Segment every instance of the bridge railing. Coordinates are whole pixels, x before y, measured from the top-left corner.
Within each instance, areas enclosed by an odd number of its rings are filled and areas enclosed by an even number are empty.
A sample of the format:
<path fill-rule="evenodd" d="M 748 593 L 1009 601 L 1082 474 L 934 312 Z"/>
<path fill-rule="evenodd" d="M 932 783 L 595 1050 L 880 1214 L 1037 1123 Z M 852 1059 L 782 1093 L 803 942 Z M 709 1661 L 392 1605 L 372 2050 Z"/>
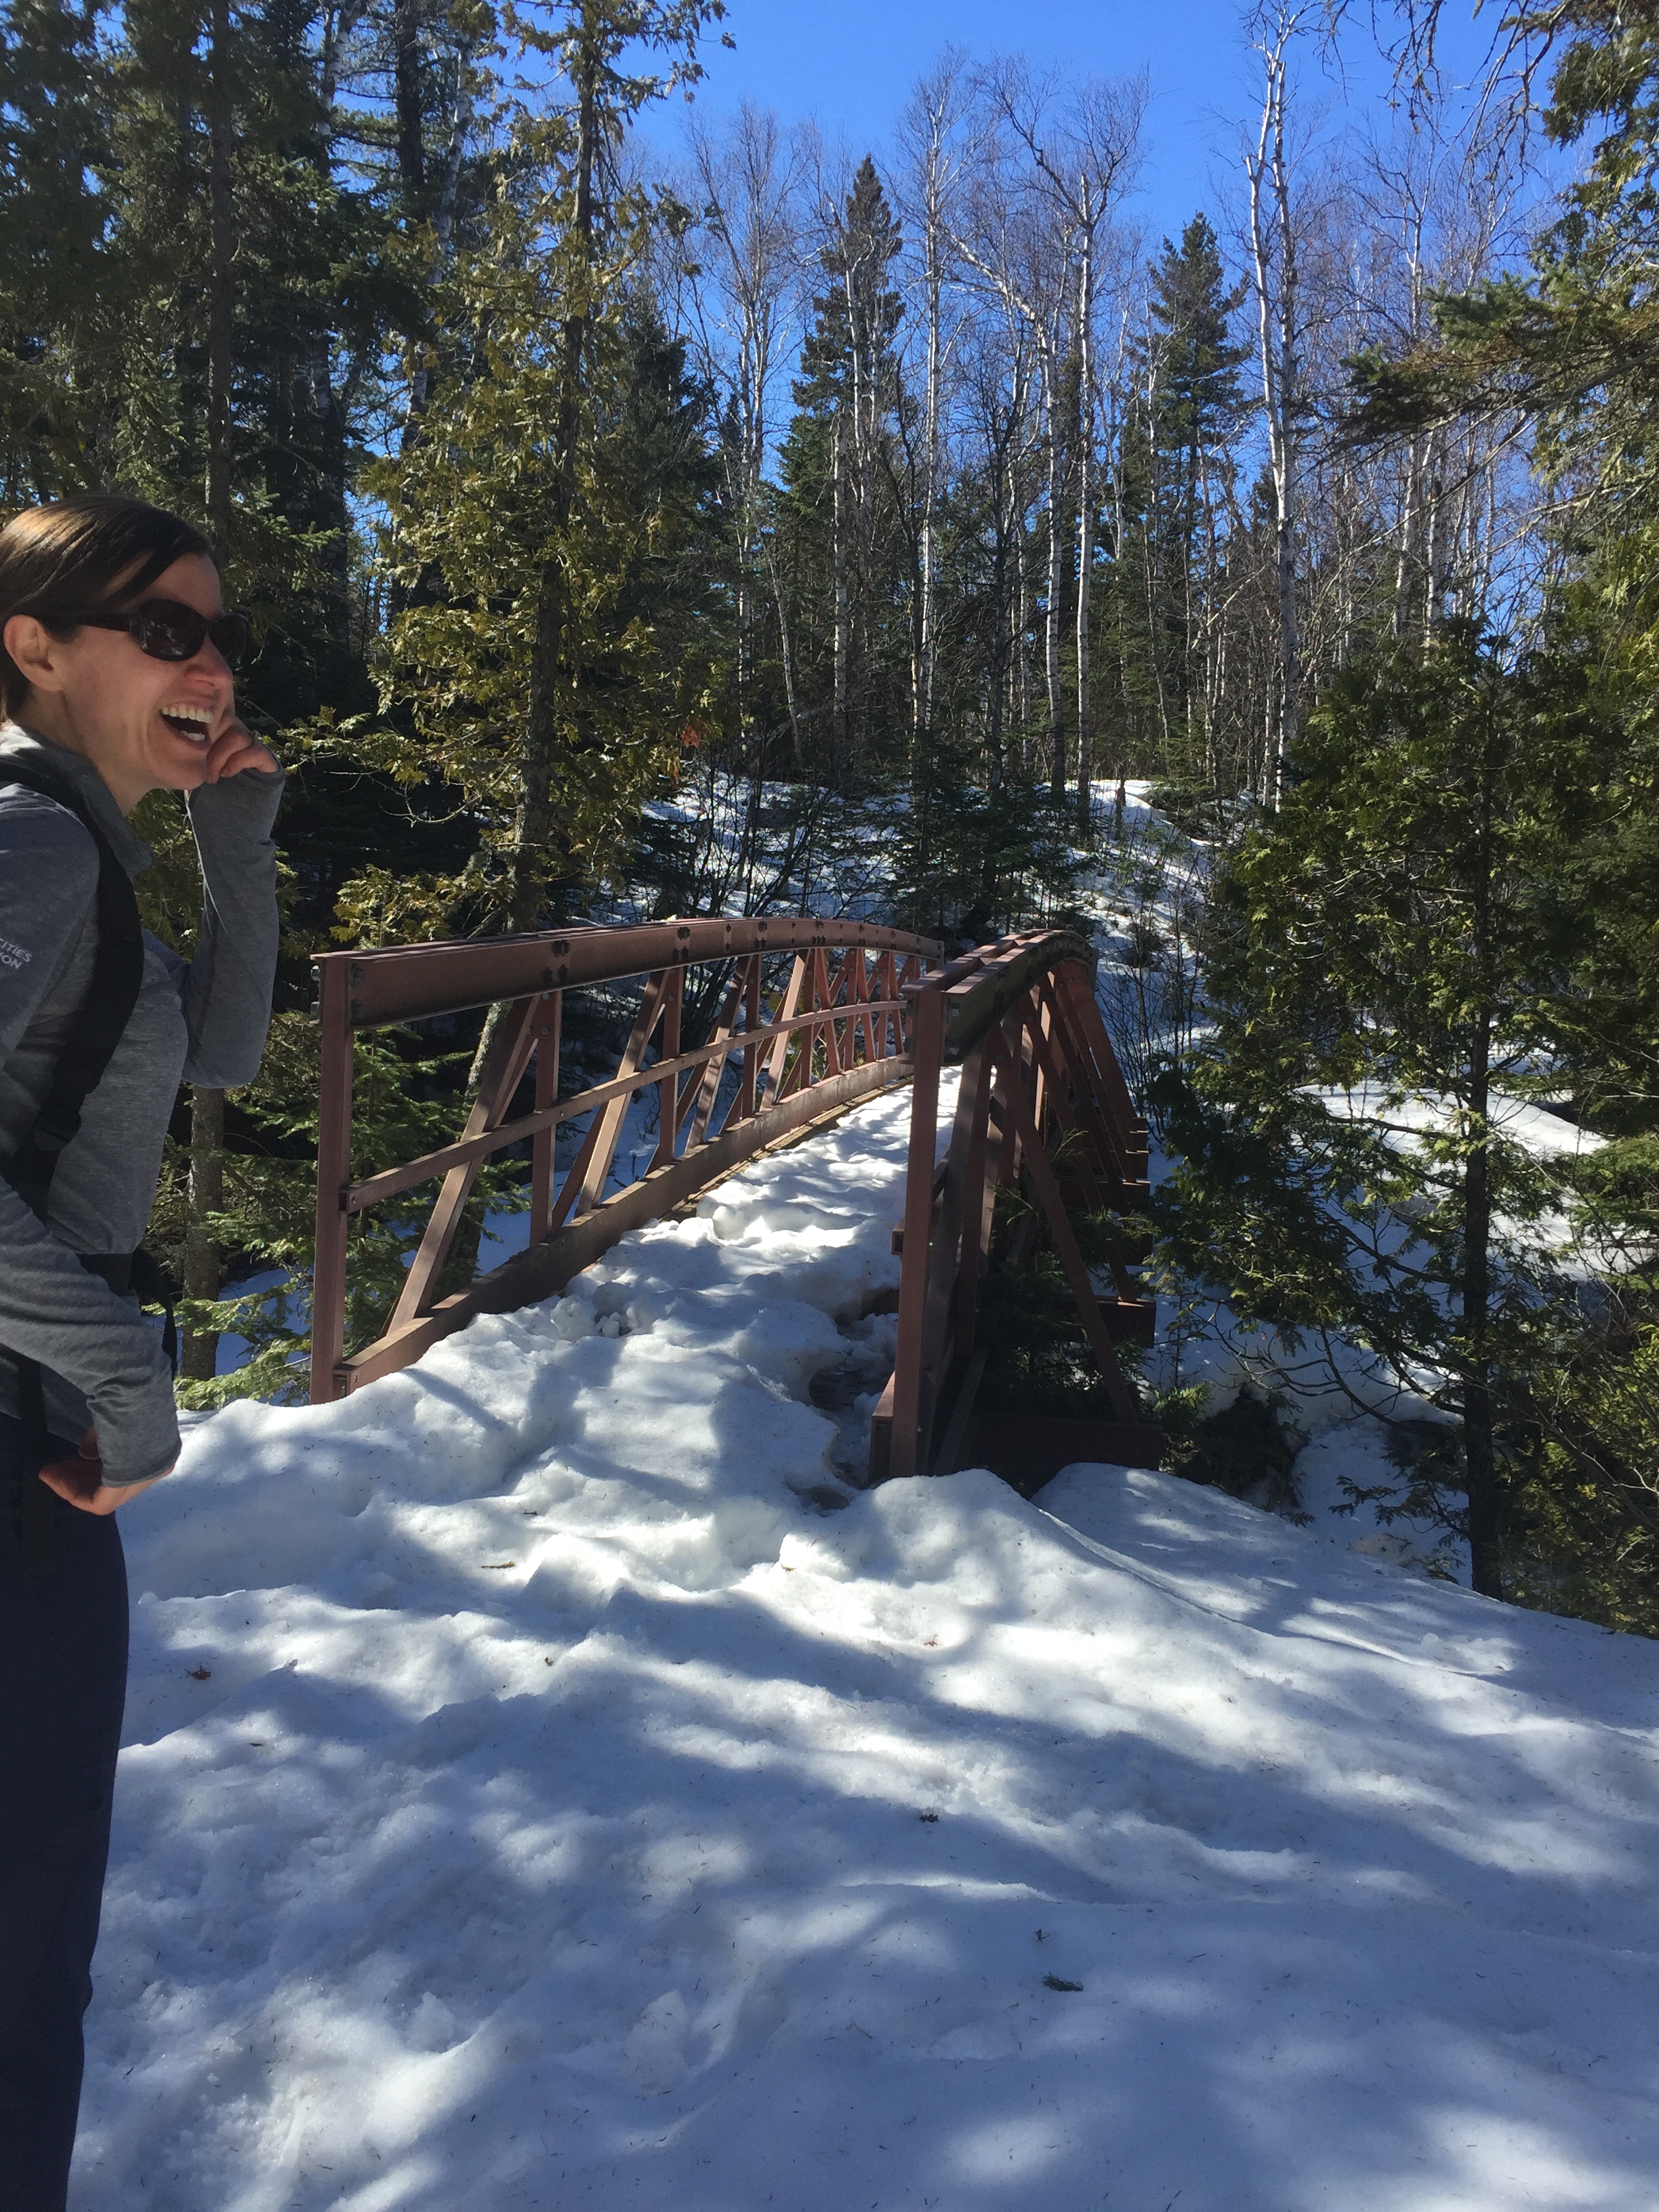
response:
<path fill-rule="evenodd" d="M 661 1215 L 767 1145 L 912 1073 L 913 990 L 942 948 L 917 934 L 860 924 L 785 920 L 679 921 L 325 955 L 316 964 L 322 1050 L 311 1383 L 313 1401 L 327 1401 L 406 1364 L 479 1312 L 508 1310 L 553 1295 L 629 1231 Z M 354 1181 L 350 1162 L 355 1033 L 489 1006 L 498 1008 L 466 1125 L 453 1142 L 399 1166 Z M 386 1329 L 376 1342 L 347 1354 L 343 1334 L 350 1220 L 367 1208 L 401 1200 L 435 1180 L 440 1186 Z M 436 1292 L 481 1165 L 495 1154 L 529 1140 L 529 1248 L 453 1295 Z M 637 1014 L 612 1078 L 561 1098 L 558 1072 L 565 992 L 643 978 Z M 659 1097 L 655 1157 L 644 1176 L 605 1194 L 631 1099 L 653 1087 Z M 714 969 L 719 1012 L 708 1037 L 687 1048 L 681 1035 L 688 973 Z M 560 1124 L 591 1115 L 586 1133 L 562 1170 L 554 1143 Z M 534 1082 L 532 1111 L 508 1118 L 526 1076 Z"/>
<path fill-rule="evenodd" d="M 1097 1287 L 1078 1244 L 1073 1212 L 1139 1212 L 1148 1202 L 1146 1133 L 1125 1085 L 1094 998 L 1095 952 L 1084 940 L 1064 932 L 1036 932 L 985 946 L 901 988 L 915 1007 L 913 1100 L 903 1222 L 894 1239 L 902 1255 L 895 1370 L 872 1419 L 871 1480 L 985 1465 L 1028 1489 L 1074 1460 L 1158 1465 L 1163 1439 L 1116 1358 L 1114 1342 L 1152 1340 L 1154 1310 L 1123 1263 L 1113 1261 L 1109 1291 Z M 1023 1180 L 1034 1205 L 1012 1237 L 1012 1264 L 1028 1261 L 1038 1235 L 1046 1233 L 1061 1265 L 1112 1411 L 1109 1421 L 1005 1413 L 980 1402 L 988 1352 L 977 1340 L 981 1292 L 992 1259 L 997 1189 Z M 936 1166 L 942 1071 L 953 1062 L 962 1068 L 947 1148 Z"/>

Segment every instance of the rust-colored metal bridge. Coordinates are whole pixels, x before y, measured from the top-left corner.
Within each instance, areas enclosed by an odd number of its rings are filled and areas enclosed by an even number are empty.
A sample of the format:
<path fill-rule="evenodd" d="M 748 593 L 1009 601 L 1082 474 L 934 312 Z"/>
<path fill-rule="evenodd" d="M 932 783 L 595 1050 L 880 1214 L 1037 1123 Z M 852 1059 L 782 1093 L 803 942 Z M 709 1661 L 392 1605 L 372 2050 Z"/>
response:
<path fill-rule="evenodd" d="M 872 1426 L 872 1479 L 981 1462 L 1028 1482 L 1071 1458 L 1156 1459 L 1158 1441 L 1119 1365 L 1112 1343 L 1150 1333 L 1151 1310 L 1122 1269 L 1103 1300 L 1083 1263 L 1069 1215 L 1078 1206 L 1131 1210 L 1144 1201 L 1146 1142 L 1094 1005 L 1092 950 L 1059 932 L 1010 939 L 948 962 L 934 940 L 861 922 L 692 920 L 331 954 L 317 962 L 322 1044 L 311 1396 L 325 1402 L 404 1366 L 480 1312 L 509 1310 L 553 1296 L 625 1233 L 672 1210 L 762 1150 L 833 1118 L 875 1091 L 908 1081 L 913 1089 L 896 1370 Z M 991 1255 L 995 1192 L 1024 1176 L 1066 1273 L 1114 1413 L 1110 1423 L 1011 1423 L 976 1407 L 984 1361 L 975 1342 L 979 1288 Z M 454 1142 L 396 1167 L 354 1180 L 351 1157 L 354 1040 L 357 1031 L 492 1007 L 495 1011 L 471 1113 Z M 436 1182 L 422 1235 L 383 1334 L 349 1352 L 344 1340 L 350 1224 L 356 1216 Z M 448 1297 L 436 1290 L 482 1164 L 526 1139 L 530 1147 L 530 1240 L 527 1249 Z M 613 1076 L 561 1097 L 559 1059 L 567 992 L 639 981 L 638 1009 Z M 654 1159 L 643 1177 L 606 1192 L 631 1100 L 650 1089 L 659 1102 Z M 941 1073 L 956 1060 L 963 1070 L 949 1148 L 935 1169 Z M 681 1032 L 692 971 L 715 1016 L 706 1036 L 687 1047 Z M 558 1126 L 587 1116 L 587 1128 L 562 1173 L 555 1155 Z M 532 1110 L 512 1115 L 527 1079 Z"/>
<path fill-rule="evenodd" d="M 1148 1202 L 1146 1131 L 1127 1093 L 1095 999 L 1093 948 L 1066 932 L 1042 932 L 1003 940 L 953 960 L 910 986 L 914 1072 L 904 1218 L 895 1240 L 902 1254 L 896 1369 L 872 1419 L 871 1478 L 954 1471 L 959 1466 L 986 1465 L 1029 1490 L 1073 1461 L 1158 1465 L 1163 1439 L 1116 1358 L 1115 1342 L 1152 1342 L 1154 1311 L 1121 1260 L 1110 1262 L 1111 1291 L 1098 1291 L 1079 1245 L 1073 1214 L 1137 1214 Z M 980 1297 L 992 1261 L 998 1191 L 1024 1182 L 1033 1204 L 1006 1241 L 1014 1266 L 1028 1263 L 1041 1233 L 1052 1242 L 1111 1409 L 1109 1419 L 1081 1419 L 981 1407 L 988 1355 L 977 1327 Z M 947 1146 L 936 1166 L 941 1071 L 953 1062 L 962 1070 Z"/>

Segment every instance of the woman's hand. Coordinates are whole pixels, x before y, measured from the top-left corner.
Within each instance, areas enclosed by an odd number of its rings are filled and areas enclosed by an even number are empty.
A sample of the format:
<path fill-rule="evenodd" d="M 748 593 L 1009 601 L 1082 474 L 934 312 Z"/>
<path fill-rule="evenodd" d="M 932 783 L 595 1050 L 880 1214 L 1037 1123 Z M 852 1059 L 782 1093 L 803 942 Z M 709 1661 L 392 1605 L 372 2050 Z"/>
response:
<path fill-rule="evenodd" d="M 131 1498 L 143 1493 L 173 1471 L 172 1465 L 155 1476 L 129 1485 L 110 1486 L 103 1482 L 95 1430 L 89 1429 L 81 1441 L 76 1459 L 56 1462 L 40 1469 L 40 1479 L 59 1497 L 76 1508 L 100 1516 L 111 1515 Z"/>
<path fill-rule="evenodd" d="M 242 721 L 232 713 L 213 739 L 208 750 L 206 783 L 220 781 L 250 769 L 266 775 L 276 772 L 278 763 L 270 750 L 255 738 Z"/>

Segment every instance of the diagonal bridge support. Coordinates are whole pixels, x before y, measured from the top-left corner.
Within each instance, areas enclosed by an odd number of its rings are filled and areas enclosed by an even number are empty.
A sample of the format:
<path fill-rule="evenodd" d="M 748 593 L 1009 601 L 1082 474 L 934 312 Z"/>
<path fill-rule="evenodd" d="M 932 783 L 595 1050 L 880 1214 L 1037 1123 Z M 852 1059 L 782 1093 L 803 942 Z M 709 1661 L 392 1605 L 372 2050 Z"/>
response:
<path fill-rule="evenodd" d="M 938 943 L 909 933 L 856 923 L 790 920 L 676 921 L 326 955 L 315 964 L 322 1050 L 310 1396 L 324 1403 L 404 1366 L 479 1313 L 508 1311 L 554 1295 L 629 1231 L 664 1214 L 757 1152 L 910 1075 L 915 1011 L 908 992 L 941 957 Z M 401 1165 L 354 1178 L 352 1151 L 353 1043 L 357 1032 L 502 1004 L 465 1127 L 455 1142 Z M 361 1348 L 346 1348 L 346 1291 L 352 1224 L 370 1210 L 437 1183 L 418 1247 L 383 1335 Z M 531 1241 L 526 1250 L 450 1297 L 435 1294 L 480 1168 L 490 1157 L 526 1142 L 530 1149 Z M 638 1012 L 613 1076 L 562 1098 L 558 1073 L 565 992 L 642 978 Z M 659 1139 L 646 1176 L 606 1194 L 631 1099 L 657 1091 Z M 687 1048 L 682 1035 L 689 978 L 696 975 L 719 1011 L 705 1039 Z M 589 1123 L 573 1158 L 560 1170 L 554 1139 L 560 1125 L 586 1117 Z M 534 1084 L 532 1110 L 514 1115 L 512 1109 L 526 1079 Z"/>
<path fill-rule="evenodd" d="M 1114 1342 L 1152 1340 L 1153 1310 L 1121 1262 L 1112 1262 L 1112 1291 L 1103 1296 L 1091 1280 L 1071 1220 L 1075 1207 L 1133 1213 L 1148 1203 L 1146 1133 L 1123 1082 L 1094 997 L 1094 951 L 1069 932 L 1039 932 L 986 945 L 904 988 L 915 1008 L 913 1098 L 903 1225 L 895 1237 L 902 1255 L 895 1370 L 872 1419 L 871 1480 L 986 1465 L 1028 1492 L 1073 1461 L 1158 1465 L 1163 1440 L 1123 1372 Z M 992 1259 L 997 1191 L 1024 1181 L 1035 1207 L 1015 1236 L 1015 1264 L 1028 1259 L 1036 1235 L 1047 1234 L 1060 1262 L 1113 1413 L 1110 1420 L 1082 1420 L 994 1411 L 979 1401 L 988 1358 L 977 1336 L 981 1294 Z M 945 1155 L 935 1168 L 942 1069 L 957 1062 L 962 1078 Z"/>

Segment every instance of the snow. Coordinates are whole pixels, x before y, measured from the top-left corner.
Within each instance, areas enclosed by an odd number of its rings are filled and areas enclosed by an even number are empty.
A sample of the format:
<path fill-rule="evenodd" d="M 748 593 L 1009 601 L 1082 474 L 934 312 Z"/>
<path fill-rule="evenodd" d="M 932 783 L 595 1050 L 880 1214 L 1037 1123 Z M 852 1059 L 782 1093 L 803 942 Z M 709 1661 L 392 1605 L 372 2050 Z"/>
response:
<path fill-rule="evenodd" d="M 1179 1297 L 1159 1297 L 1157 1340 L 1143 1367 L 1144 1379 L 1156 1389 L 1199 1388 L 1203 1418 L 1227 1412 L 1247 1388 L 1270 1401 L 1293 1455 L 1291 1480 L 1304 1525 L 1351 1551 L 1425 1569 L 1468 1587 L 1472 1575 L 1467 1539 L 1437 1522 L 1404 1515 L 1396 1503 L 1407 1492 L 1406 1475 L 1389 1454 L 1392 1438 L 1404 1424 L 1418 1432 L 1449 1425 L 1452 1418 L 1420 1393 L 1402 1386 L 1380 1360 L 1333 1334 L 1309 1332 L 1294 1343 L 1270 1328 L 1241 1320 L 1221 1294 L 1185 1288 Z M 1426 1370 L 1419 1378 L 1426 1393 L 1437 1379 Z M 1383 1494 L 1358 1500 L 1358 1490 Z"/>
<path fill-rule="evenodd" d="M 1160 1298 L 1157 1346 L 1143 1372 L 1154 1388 L 1200 1387 L 1206 1416 L 1226 1412 L 1246 1388 L 1272 1400 L 1284 1431 L 1297 1450 L 1291 1480 L 1308 1525 L 1357 1552 L 1434 1571 L 1467 1586 L 1471 1570 L 1467 1538 L 1435 1522 L 1404 1516 L 1384 1498 L 1355 1502 L 1355 1488 L 1405 1493 L 1405 1477 L 1389 1454 L 1391 1428 L 1405 1424 L 1419 1431 L 1452 1422 L 1436 1395 L 1443 1395 L 1445 1376 L 1426 1364 L 1398 1374 L 1389 1363 L 1334 1334 L 1310 1330 L 1293 1338 L 1238 1316 L 1220 1288 L 1182 1283 L 1177 1297 Z M 1407 1146 L 1422 1132 L 1449 1133 L 1456 1124 L 1454 1102 L 1431 1093 L 1401 1098 L 1364 1089 L 1318 1093 L 1334 1115 L 1369 1120 Z M 1595 1151 L 1606 1140 L 1528 1101 L 1498 1095 L 1492 1118 L 1506 1139 L 1541 1162 Z M 1564 1213 L 1547 1208 L 1530 1222 L 1495 1216 L 1498 1236 L 1545 1255 L 1569 1279 L 1594 1280 L 1591 1261 L 1607 1259 L 1577 1245 L 1574 1225 Z M 1377 1248 L 1399 1255 L 1412 1245 L 1410 1223 L 1382 1212 L 1375 1226 Z M 1155 1183 L 1166 1178 L 1170 1162 L 1154 1142 L 1149 1169 Z"/>
<path fill-rule="evenodd" d="M 1315 1092 L 1339 1118 L 1363 1120 L 1389 1130 L 1403 1142 L 1419 1131 L 1447 1135 L 1457 1127 L 1458 1109 L 1448 1094 L 1425 1092 L 1400 1097 L 1373 1085 L 1346 1091 L 1327 1091 Z M 1495 1091 L 1490 1100 L 1491 1127 L 1499 1137 L 1540 1162 L 1595 1152 L 1604 1147 L 1607 1139 L 1570 1121 L 1542 1104 Z"/>
<path fill-rule="evenodd" d="M 708 1193 L 695 1215 L 634 1235 L 548 1307 L 477 1322 L 412 1369 L 323 1409 L 238 1404 L 191 1428 L 179 1473 L 121 1516 L 140 1601 L 74 2212 L 484 2212 L 648 2204 L 680 2212 L 1132 2208 L 1133 2212 L 1489 2212 L 1523 2205 L 1649 2212 L 1659 2169 L 1653 1860 L 1659 1809 L 1659 1647 L 1496 1605 L 1213 1493 L 1143 1469 L 1071 1468 L 1029 1504 L 984 1472 L 857 1489 L 863 1423 L 889 1364 L 908 1097 L 896 1093 Z"/>
<path fill-rule="evenodd" d="M 655 1090 L 647 1090 L 629 1098 L 603 1188 L 606 1196 L 643 1178 L 654 1163 L 658 1138 L 659 1097 Z M 270 1267 L 245 1275 L 225 1285 L 221 1296 L 228 1300 L 262 1293 L 280 1312 L 285 1326 L 301 1336 L 308 1327 L 308 1280 L 301 1275 L 297 1286 L 290 1270 Z M 478 1257 L 479 1273 L 487 1272 L 527 1249 L 531 1215 L 526 1208 L 492 1207 L 485 1213 Z M 222 1377 L 246 1367 L 253 1353 L 250 1341 L 234 1332 L 223 1330 L 217 1340 L 216 1373 Z M 557 1126 L 555 1152 L 562 1171 L 586 1135 L 593 1115 L 591 1111 Z M 412 1240 L 404 1264 L 415 1256 Z M 304 1389 L 303 1370 L 300 1370 L 299 1392 Z"/>

